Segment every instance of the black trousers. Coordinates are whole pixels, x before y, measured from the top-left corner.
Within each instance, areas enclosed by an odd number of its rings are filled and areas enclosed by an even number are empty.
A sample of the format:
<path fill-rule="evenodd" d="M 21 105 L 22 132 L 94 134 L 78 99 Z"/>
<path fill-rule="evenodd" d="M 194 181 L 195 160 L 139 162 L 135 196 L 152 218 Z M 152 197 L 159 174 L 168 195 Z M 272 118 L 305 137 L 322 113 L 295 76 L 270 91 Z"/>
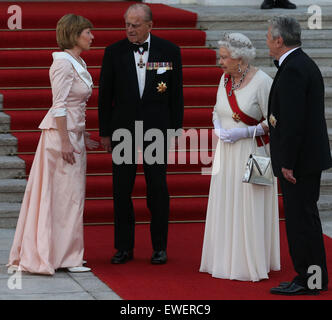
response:
<path fill-rule="evenodd" d="M 115 248 L 118 250 L 130 250 L 134 248 L 135 236 L 135 216 L 132 198 L 131 198 L 136 176 L 137 166 L 137 147 L 133 146 L 132 153 L 132 163 L 115 164 L 114 159 L 112 163 L 113 179 L 114 215 L 115 227 Z M 166 250 L 167 246 L 168 225 L 169 213 L 169 196 L 166 178 L 167 160 L 168 147 L 167 140 L 165 137 L 164 144 L 164 156 L 163 163 L 148 164 L 143 156 L 143 167 L 146 184 L 146 194 L 147 206 L 151 214 L 151 218 L 150 231 L 153 250 Z M 144 153 L 149 144 L 144 142 L 139 147 Z M 113 151 L 116 144 L 112 143 Z"/>
<path fill-rule="evenodd" d="M 313 275 L 308 273 L 308 268 L 313 265 L 320 266 L 322 273 L 322 286 L 327 285 L 328 281 L 328 276 L 326 262 L 326 257 L 322 230 L 321 223 L 317 206 L 317 202 L 319 198 L 321 173 L 307 175 L 302 177 L 298 177 L 296 184 L 292 184 L 283 178 L 279 179 L 282 191 L 286 224 L 286 229 L 290 255 L 297 275 L 293 281 L 303 286 L 307 286 L 309 277 Z"/>

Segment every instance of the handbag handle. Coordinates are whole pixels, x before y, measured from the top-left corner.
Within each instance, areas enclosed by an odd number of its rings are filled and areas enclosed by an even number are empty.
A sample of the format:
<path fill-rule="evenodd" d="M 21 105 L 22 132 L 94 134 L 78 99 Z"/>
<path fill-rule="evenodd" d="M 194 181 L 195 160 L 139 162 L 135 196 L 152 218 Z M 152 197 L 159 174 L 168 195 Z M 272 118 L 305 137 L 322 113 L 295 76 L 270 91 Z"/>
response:
<path fill-rule="evenodd" d="M 256 152 L 257 145 L 256 142 L 256 135 L 257 125 L 254 130 L 252 143 L 253 147 L 252 148 L 252 153 L 255 154 Z M 265 145 L 264 139 L 261 139 L 261 141 L 262 141 L 266 157 L 267 156 L 269 156 L 266 148 L 266 143 Z"/>

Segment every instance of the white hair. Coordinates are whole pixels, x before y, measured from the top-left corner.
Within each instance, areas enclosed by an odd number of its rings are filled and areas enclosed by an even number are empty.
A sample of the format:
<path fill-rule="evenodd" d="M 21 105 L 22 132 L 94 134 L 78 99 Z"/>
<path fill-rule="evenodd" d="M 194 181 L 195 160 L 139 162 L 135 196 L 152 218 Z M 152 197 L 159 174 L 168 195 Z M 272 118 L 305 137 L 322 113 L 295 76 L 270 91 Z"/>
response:
<path fill-rule="evenodd" d="M 274 39 L 280 36 L 283 40 L 286 47 L 292 47 L 301 46 L 301 26 L 297 20 L 289 16 L 277 16 L 268 21 L 271 27 L 271 32 L 273 39 Z"/>
<path fill-rule="evenodd" d="M 223 37 L 222 38 L 218 43 L 219 47 L 225 48 L 229 51 L 232 58 L 235 59 L 241 59 L 248 62 L 249 61 L 254 59 L 256 55 L 256 50 L 253 46 L 249 38 L 244 35 L 240 33 L 224 33 Z"/>

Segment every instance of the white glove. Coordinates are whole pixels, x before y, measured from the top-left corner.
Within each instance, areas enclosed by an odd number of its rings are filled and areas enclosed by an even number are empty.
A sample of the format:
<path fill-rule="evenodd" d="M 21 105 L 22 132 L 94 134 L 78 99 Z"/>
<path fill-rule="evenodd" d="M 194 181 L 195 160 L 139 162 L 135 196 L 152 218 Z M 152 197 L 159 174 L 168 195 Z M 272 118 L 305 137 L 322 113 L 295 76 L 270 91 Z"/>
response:
<path fill-rule="evenodd" d="M 219 137 L 225 142 L 229 143 L 233 143 L 239 140 L 240 139 L 253 137 L 254 132 L 256 127 L 256 132 L 255 136 L 260 136 L 265 134 L 264 130 L 260 124 L 256 125 L 258 126 L 251 126 L 244 128 L 235 128 L 229 129 L 224 131 L 226 131 L 223 136 L 223 137 Z"/>
<path fill-rule="evenodd" d="M 258 126 L 251 126 L 247 127 L 249 133 L 248 137 L 253 137 L 254 131 L 256 127 L 256 132 L 255 136 L 260 136 L 265 135 L 265 132 L 261 124 L 256 125 Z"/>
<path fill-rule="evenodd" d="M 226 130 L 221 127 L 221 124 L 219 120 L 217 119 L 213 121 L 214 127 L 214 131 L 216 135 L 217 136 L 222 140 L 224 139 L 225 135 L 227 130 Z"/>

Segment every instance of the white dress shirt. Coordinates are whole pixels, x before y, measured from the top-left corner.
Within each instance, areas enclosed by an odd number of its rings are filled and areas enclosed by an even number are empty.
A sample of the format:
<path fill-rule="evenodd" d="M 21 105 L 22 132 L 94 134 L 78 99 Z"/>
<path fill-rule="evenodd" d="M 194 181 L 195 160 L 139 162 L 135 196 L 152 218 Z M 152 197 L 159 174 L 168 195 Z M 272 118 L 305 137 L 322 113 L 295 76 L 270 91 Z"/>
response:
<path fill-rule="evenodd" d="M 301 47 L 297 47 L 295 48 L 294 48 L 288 51 L 282 55 L 279 59 L 279 68 L 283 62 L 289 54 L 290 54 L 294 51 L 300 48 Z"/>
<path fill-rule="evenodd" d="M 146 41 L 144 42 L 148 42 L 149 47 L 148 51 L 144 51 L 142 57 L 144 65 L 143 69 L 138 66 L 140 59 L 141 56 L 139 52 L 134 52 L 135 62 L 137 73 L 138 83 L 139 87 L 140 97 L 142 98 L 144 90 L 145 85 L 146 73 L 146 65 L 148 61 L 150 45 L 150 33 Z"/>

